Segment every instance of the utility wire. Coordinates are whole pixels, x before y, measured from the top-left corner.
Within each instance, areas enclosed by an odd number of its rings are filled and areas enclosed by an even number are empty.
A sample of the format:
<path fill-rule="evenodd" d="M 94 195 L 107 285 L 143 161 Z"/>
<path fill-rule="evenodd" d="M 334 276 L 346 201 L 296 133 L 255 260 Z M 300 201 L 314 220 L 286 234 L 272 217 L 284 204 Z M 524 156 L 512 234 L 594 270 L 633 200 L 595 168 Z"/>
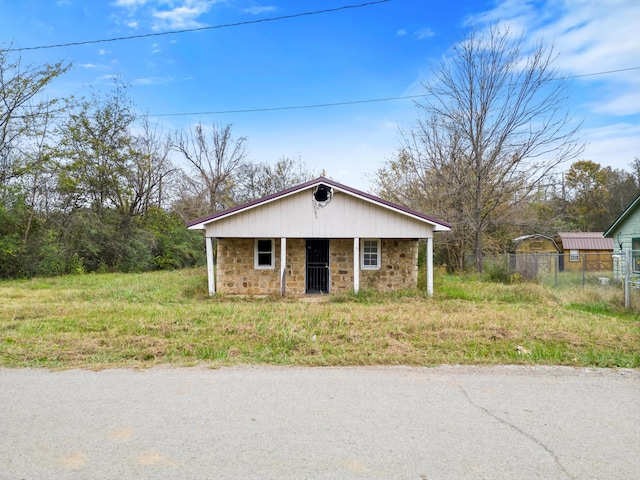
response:
<path fill-rule="evenodd" d="M 294 14 L 240 22 L 195 28 L 143 34 L 103 39 L 82 41 L 48 45 L 6 49 L 5 52 L 15 52 L 75 46 L 111 42 L 169 35 L 234 27 L 291 19 L 351 9 L 361 8 L 389 2 L 390 0 L 377 0 L 364 3 L 344 6 L 334 8 Z"/>
<path fill-rule="evenodd" d="M 428 96 L 424 94 L 415 95 L 392 97 L 348 101 L 327 103 L 291 106 L 271 107 L 227 110 L 192 112 L 170 113 L 148 114 L 141 116 L 152 117 L 187 116 L 218 114 L 249 113 L 290 110 L 318 108 L 363 104 L 393 101 L 422 98 Z M 563 81 L 572 79 L 604 75 L 636 70 L 640 70 L 640 66 L 637 66 L 620 69 L 596 72 L 584 74 L 558 77 L 548 81 Z"/>
<path fill-rule="evenodd" d="M 306 109 L 349 105 L 382 102 L 393 101 L 423 97 L 426 95 L 412 95 L 410 96 L 392 97 L 384 98 L 359 100 L 317 104 L 312 104 L 292 106 L 255 108 L 249 109 L 223 110 L 215 111 L 172 113 L 148 114 L 143 116 L 156 117 L 181 116 L 219 114 L 242 113 L 264 112 L 285 110 Z"/>
<path fill-rule="evenodd" d="M 141 117 L 169 117 L 207 115 L 219 114 L 250 113 L 292 110 L 318 108 L 385 102 L 423 98 L 429 95 L 425 94 L 369 99 L 337 102 L 275 107 L 252 108 L 190 112 L 148 114 L 140 114 Z M 640 70 L 640 66 L 635 66 L 622 69 L 603 71 L 577 75 L 559 77 L 548 80 L 548 82 L 555 81 L 563 81 L 578 78 L 597 76 L 637 70 Z M 22 118 L 26 116 L 20 115 L 15 118 Z M 64 118 L 55 116 L 52 118 Z"/>

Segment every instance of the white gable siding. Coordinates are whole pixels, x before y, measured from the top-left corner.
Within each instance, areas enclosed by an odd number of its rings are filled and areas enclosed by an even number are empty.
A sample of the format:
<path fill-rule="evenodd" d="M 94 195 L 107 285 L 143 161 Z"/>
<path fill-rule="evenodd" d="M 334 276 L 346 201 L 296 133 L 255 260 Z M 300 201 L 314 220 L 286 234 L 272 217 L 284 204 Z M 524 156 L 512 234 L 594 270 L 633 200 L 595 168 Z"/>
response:
<path fill-rule="evenodd" d="M 305 190 L 291 195 L 212 222 L 206 225 L 207 236 L 216 237 L 235 237 L 254 238 L 258 237 L 317 238 L 425 238 L 433 236 L 433 226 L 425 222 L 395 211 L 388 209 L 339 191 L 335 192 L 331 201 L 323 207 L 314 206 L 311 190 Z"/>

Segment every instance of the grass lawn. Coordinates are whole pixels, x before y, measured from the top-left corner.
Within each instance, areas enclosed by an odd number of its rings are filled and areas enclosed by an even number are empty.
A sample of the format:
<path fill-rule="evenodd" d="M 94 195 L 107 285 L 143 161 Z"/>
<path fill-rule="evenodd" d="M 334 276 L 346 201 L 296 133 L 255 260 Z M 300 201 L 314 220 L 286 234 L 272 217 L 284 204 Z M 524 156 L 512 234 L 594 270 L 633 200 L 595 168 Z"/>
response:
<path fill-rule="evenodd" d="M 329 296 L 328 302 L 308 302 L 295 298 L 242 298 L 206 295 L 206 270 L 197 269 L 168 272 L 66 276 L 53 278 L 0 282 L 0 366 L 61 368 L 76 367 L 98 368 L 168 364 L 188 365 L 200 363 L 215 366 L 238 364 L 305 365 L 321 366 L 340 365 L 534 364 L 640 368 L 640 317 L 619 308 L 622 293 L 612 289 L 582 288 L 555 290 L 533 284 L 508 285 L 484 282 L 471 277 L 437 275 L 434 298 L 415 292 Z"/>

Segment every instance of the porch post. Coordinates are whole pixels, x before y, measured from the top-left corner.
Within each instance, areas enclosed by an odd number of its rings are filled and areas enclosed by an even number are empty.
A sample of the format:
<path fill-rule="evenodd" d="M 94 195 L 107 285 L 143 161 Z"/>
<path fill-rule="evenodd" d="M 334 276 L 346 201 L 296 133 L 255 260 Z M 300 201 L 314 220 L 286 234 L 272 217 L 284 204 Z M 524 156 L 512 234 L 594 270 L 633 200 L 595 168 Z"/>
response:
<path fill-rule="evenodd" d="M 286 238 L 282 236 L 281 241 L 280 264 L 280 290 L 281 296 L 284 296 L 286 292 L 286 262 L 287 258 L 286 253 Z"/>
<path fill-rule="evenodd" d="M 213 248 L 213 237 L 205 237 L 206 251 L 207 266 L 208 280 L 208 287 L 209 295 L 212 296 L 216 294 L 215 277 L 214 255 Z"/>
<path fill-rule="evenodd" d="M 353 260 L 353 264 L 354 292 L 356 293 L 359 291 L 360 279 L 359 277 L 360 273 L 359 265 L 360 255 L 359 243 L 360 239 L 359 237 L 355 237 L 354 240 L 353 252 L 354 252 Z"/>
<path fill-rule="evenodd" d="M 433 284 L 433 237 L 427 237 L 426 240 L 426 284 L 427 292 L 428 296 L 433 296 L 434 289 Z"/>

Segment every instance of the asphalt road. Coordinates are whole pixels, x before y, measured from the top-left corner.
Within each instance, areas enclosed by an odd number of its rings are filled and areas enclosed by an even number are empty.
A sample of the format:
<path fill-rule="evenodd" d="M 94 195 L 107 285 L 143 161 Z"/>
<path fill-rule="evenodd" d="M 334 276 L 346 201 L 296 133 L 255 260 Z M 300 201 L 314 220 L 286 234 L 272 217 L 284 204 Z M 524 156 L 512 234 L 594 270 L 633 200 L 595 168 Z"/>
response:
<path fill-rule="evenodd" d="M 58 372 L 0 369 L 0 479 L 299 479 L 640 479 L 640 370 L 599 370 L 539 367 L 339 368 L 236 367 L 219 369 L 163 367 L 140 371 L 121 369 L 98 371 L 74 370 Z"/>

